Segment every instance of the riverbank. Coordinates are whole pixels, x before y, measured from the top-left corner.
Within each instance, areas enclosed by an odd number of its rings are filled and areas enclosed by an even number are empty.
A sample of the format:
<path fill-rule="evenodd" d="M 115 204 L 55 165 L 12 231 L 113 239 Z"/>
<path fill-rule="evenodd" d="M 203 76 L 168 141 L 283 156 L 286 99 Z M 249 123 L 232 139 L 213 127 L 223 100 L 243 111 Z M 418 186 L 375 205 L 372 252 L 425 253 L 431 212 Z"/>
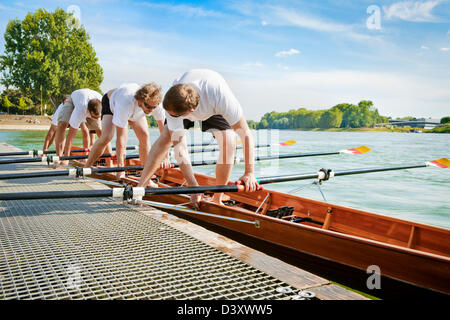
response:
<path fill-rule="evenodd" d="M 293 129 L 300 131 L 313 131 L 336 132 L 386 132 L 409 133 L 450 133 L 450 125 L 446 125 L 448 126 L 439 127 L 432 129 L 415 128 L 409 127 L 400 127 L 388 128 L 384 127 L 380 128 L 333 128 L 325 129 L 319 128 L 307 129 L 301 128 L 303 129 Z"/>
<path fill-rule="evenodd" d="M 51 122 L 51 116 L 16 115 L 0 115 L 0 130 L 11 130 L 34 131 L 46 131 L 49 129 Z M 393 132 L 408 133 L 412 132 L 433 133 L 450 133 L 450 125 L 433 129 L 426 129 L 406 127 L 382 128 L 334 128 L 326 129 L 318 128 L 308 129 L 304 128 L 298 129 L 293 129 L 291 130 L 304 131 L 314 131 L 337 132 Z"/>
<path fill-rule="evenodd" d="M 22 115 L 0 115 L 0 130 L 12 130 L 41 131 L 45 131 L 49 129 L 51 122 L 51 116 L 44 116 Z"/>

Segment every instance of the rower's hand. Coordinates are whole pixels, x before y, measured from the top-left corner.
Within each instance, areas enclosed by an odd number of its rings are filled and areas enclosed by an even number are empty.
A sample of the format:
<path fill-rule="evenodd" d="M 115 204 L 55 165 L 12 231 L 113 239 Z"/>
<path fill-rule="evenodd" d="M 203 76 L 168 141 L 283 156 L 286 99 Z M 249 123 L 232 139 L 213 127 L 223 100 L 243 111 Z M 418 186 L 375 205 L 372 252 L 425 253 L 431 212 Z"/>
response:
<path fill-rule="evenodd" d="M 125 172 L 123 171 L 119 172 L 117 172 L 116 175 L 117 180 L 121 180 L 125 178 L 126 176 L 125 177 Z"/>
<path fill-rule="evenodd" d="M 151 180 L 150 179 L 147 185 L 148 188 L 158 188 L 159 186 Z"/>
<path fill-rule="evenodd" d="M 61 160 L 63 161 L 59 161 L 59 165 L 62 166 L 68 166 L 69 165 L 69 161 L 67 160 Z"/>
<path fill-rule="evenodd" d="M 69 164 L 67 163 L 68 164 L 64 164 L 64 161 L 56 160 L 55 162 L 54 160 L 51 166 L 51 168 L 56 169 L 62 169 L 66 168 L 64 166 Z"/>
<path fill-rule="evenodd" d="M 190 203 L 194 206 L 196 210 L 199 210 L 200 208 L 200 203 L 202 199 L 202 194 L 191 194 L 190 199 Z"/>
<path fill-rule="evenodd" d="M 247 192 L 252 192 L 260 189 L 260 187 L 253 173 L 245 173 L 239 180 L 244 184 L 246 193 Z"/>
<path fill-rule="evenodd" d="M 161 167 L 163 169 L 168 169 L 172 167 L 172 165 L 170 161 L 170 157 L 169 152 L 163 161 L 162 160 Z"/>

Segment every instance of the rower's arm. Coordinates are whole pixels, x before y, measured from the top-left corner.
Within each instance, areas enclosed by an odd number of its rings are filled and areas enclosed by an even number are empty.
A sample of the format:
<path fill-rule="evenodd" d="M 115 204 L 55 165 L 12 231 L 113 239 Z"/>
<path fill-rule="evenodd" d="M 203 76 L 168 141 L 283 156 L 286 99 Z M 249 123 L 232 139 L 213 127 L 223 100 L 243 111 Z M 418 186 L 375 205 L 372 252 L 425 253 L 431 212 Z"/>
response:
<path fill-rule="evenodd" d="M 164 128 L 164 121 L 157 121 L 159 132 L 160 130 L 160 134 L 161 134 Z"/>
<path fill-rule="evenodd" d="M 116 127 L 117 136 L 116 141 L 116 151 L 117 163 L 117 167 L 123 167 L 125 162 L 124 159 L 125 155 L 128 136 L 128 126 L 124 127 L 126 128 L 121 128 L 117 126 Z"/>
<path fill-rule="evenodd" d="M 245 162 L 245 174 L 254 174 L 254 141 L 253 136 L 244 117 L 242 117 L 236 124 L 232 126 L 232 127 L 239 136 L 242 142 L 244 154 Z"/>
<path fill-rule="evenodd" d="M 69 127 L 68 133 L 65 144 L 63 156 L 70 156 L 70 152 L 72 147 L 73 141 L 79 129 L 76 129 L 70 126 Z"/>

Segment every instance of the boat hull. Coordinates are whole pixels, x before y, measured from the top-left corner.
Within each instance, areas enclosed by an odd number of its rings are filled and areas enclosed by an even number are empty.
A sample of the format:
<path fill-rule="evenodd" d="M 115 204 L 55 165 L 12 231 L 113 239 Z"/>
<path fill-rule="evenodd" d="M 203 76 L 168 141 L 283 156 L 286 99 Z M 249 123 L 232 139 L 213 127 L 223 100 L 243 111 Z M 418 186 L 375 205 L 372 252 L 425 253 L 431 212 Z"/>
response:
<path fill-rule="evenodd" d="M 258 221 L 257 225 L 227 220 L 211 216 L 195 215 L 196 219 L 248 236 L 310 255 L 362 270 L 379 270 L 381 275 L 424 288 L 446 294 L 450 294 L 450 230 L 388 217 L 332 204 L 268 190 L 262 190 L 252 193 L 229 193 L 230 198 L 238 203 L 238 206 L 228 206 L 202 201 L 200 205 L 200 211 L 250 221 Z M 297 223 L 266 215 L 270 211 L 281 206 L 291 206 L 295 208 L 294 216 L 306 218 L 304 223 Z M 158 172 L 160 186 L 173 186 L 182 184 L 184 180 L 181 173 L 177 168 Z M 161 195 L 143 197 L 147 200 L 173 204 L 187 203 L 190 198 L 186 195 Z M 195 174 L 200 185 L 214 185 L 214 178 L 199 174 Z M 136 185 L 140 179 L 131 175 L 125 179 L 128 184 Z M 116 176 L 112 174 L 97 175 L 98 179 L 114 180 Z M 137 161 L 131 161 L 126 165 L 140 165 Z"/>

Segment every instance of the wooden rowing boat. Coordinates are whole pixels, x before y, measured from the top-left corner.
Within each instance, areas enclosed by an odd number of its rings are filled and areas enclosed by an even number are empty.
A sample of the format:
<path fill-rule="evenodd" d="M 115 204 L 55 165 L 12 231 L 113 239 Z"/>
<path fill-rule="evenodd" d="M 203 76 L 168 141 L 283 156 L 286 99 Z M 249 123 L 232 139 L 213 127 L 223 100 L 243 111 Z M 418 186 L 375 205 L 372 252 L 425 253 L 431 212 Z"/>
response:
<path fill-rule="evenodd" d="M 212 224 L 303 253 L 329 260 L 365 271 L 372 266 L 378 267 L 382 275 L 420 287 L 443 293 L 450 294 L 450 230 L 394 218 L 270 190 L 266 189 L 251 193 L 229 193 L 230 200 L 224 206 L 205 201 L 200 203 L 200 211 L 243 220 L 258 221 L 254 225 L 202 215 L 194 217 Z M 156 172 L 158 179 L 158 185 L 162 187 L 183 185 L 185 180 L 180 170 L 173 168 Z M 171 204 L 181 204 L 189 201 L 189 195 L 161 195 L 159 196 L 147 196 L 143 199 Z M 215 185 L 215 178 L 201 174 L 195 174 L 199 185 Z M 135 186 L 140 178 L 134 173 L 129 173 L 125 179 L 126 183 Z M 95 178 L 111 181 L 116 179 L 116 175 L 111 173 L 91 175 Z M 141 166 L 141 161 L 134 159 L 127 159 L 125 166 Z M 79 166 L 83 163 L 73 162 Z"/>

